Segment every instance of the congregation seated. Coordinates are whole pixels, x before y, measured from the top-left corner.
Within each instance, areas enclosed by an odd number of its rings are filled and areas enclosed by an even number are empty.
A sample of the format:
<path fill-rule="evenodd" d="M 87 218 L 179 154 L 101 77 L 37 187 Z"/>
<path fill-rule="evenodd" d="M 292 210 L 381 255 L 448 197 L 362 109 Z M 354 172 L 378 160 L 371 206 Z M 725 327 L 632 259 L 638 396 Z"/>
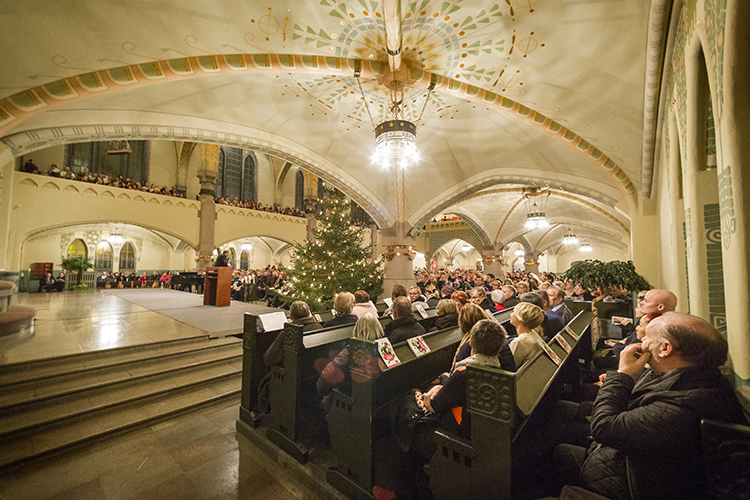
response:
<path fill-rule="evenodd" d="M 529 302 L 521 302 L 516 306 L 511 314 L 511 322 L 519 336 L 510 342 L 510 349 L 513 354 L 515 364 L 518 370 L 537 353 L 542 350 L 540 342 L 544 342 L 541 336 L 542 332 L 541 327 L 542 322 L 545 316 L 543 310 L 536 305 Z"/>
<path fill-rule="evenodd" d="M 375 306 L 372 302 L 368 293 L 364 290 L 358 290 L 354 292 L 355 304 L 352 310 L 352 314 L 360 318 L 364 314 L 368 312 L 373 314 L 377 317 L 378 312 Z"/>
<path fill-rule="evenodd" d="M 395 344 L 417 336 L 424 335 L 426 332 L 423 326 L 417 322 L 412 313 L 412 304 L 407 297 L 399 297 L 394 300 L 392 308 L 393 321 L 385 326 L 385 334 L 391 344 Z"/>
<path fill-rule="evenodd" d="M 398 297 L 408 297 L 408 293 L 406 287 L 400 284 L 395 284 L 392 290 L 391 294 L 391 298 L 392 304 L 394 304 Z M 392 307 L 394 306 L 392 305 L 383 312 L 382 316 L 384 317 L 392 315 Z"/>
<path fill-rule="evenodd" d="M 302 211 L 295 208 L 293 209 L 289 207 L 283 208 L 278 204 L 270 206 L 265 206 L 261 203 L 256 204 L 253 200 L 239 200 L 236 196 L 233 200 L 228 197 L 217 197 L 214 198 L 215 203 L 225 205 L 273 213 L 297 217 L 306 217 L 306 214 Z"/>
<path fill-rule="evenodd" d="M 334 317 L 323 324 L 325 328 L 353 323 L 356 323 L 358 318 L 352 312 L 355 301 L 354 295 L 348 292 L 340 292 L 334 300 Z"/>
<path fill-rule="evenodd" d="M 330 393 L 337 388 L 346 393 L 350 393 L 352 380 L 349 368 L 349 362 L 351 354 L 348 345 L 329 362 L 323 370 L 316 384 L 316 389 L 319 395 L 323 397 L 322 406 L 327 411 L 331 407 Z M 357 320 L 352 333 L 352 338 L 373 341 L 384 337 L 384 330 L 376 315 L 370 312 L 366 312 Z M 377 359 L 373 358 L 372 362 L 377 363 Z"/>
<path fill-rule="evenodd" d="M 303 301 L 294 301 L 289 308 L 290 314 L 289 318 L 290 322 L 303 327 L 303 333 L 318 330 L 323 328 L 310 313 L 309 306 Z M 282 365 L 284 359 L 283 340 L 283 330 L 276 337 L 264 354 L 263 359 L 266 366 Z"/>
<path fill-rule="evenodd" d="M 437 316 L 429 331 L 437 331 L 448 328 L 455 327 L 458 325 L 458 309 L 456 303 L 450 299 L 442 299 L 437 303 L 436 312 Z"/>
<path fill-rule="evenodd" d="M 573 294 L 570 296 L 576 300 L 590 301 L 594 298 L 592 294 L 587 290 L 579 283 L 576 283 L 573 289 Z"/>
<path fill-rule="evenodd" d="M 110 178 L 105 172 L 90 172 L 88 168 L 84 168 L 77 176 L 68 165 L 61 171 L 56 164 L 51 164 L 50 169 L 42 173 L 35 164 L 33 159 L 29 159 L 24 165 L 22 170 L 27 173 L 43 175 L 70 180 L 76 180 L 83 182 L 108 186 L 118 188 L 138 191 L 175 197 L 185 198 L 185 193 L 177 189 L 177 185 L 170 188 L 145 181 L 135 181 L 121 175 Z"/>
<path fill-rule="evenodd" d="M 486 291 L 483 286 L 475 286 L 471 291 L 470 299 L 472 303 L 479 306 L 483 310 L 496 310 L 494 305 L 487 296 Z"/>
<path fill-rule="evenodd" d="M 569 324 L 573 317 L 572 311 L 565 305 L 564 300 L 565 296 L 563 291 L 555 285 L 552 285 L 547 288 L 546 292 L 548 297 L 549 305 L 549 315 L 555 315 L 560 319 L 563 325 Z"/>
<path fill-rule="evenodd" d="M 551 314 L 551 311 L 549 299 L 549 295 L 544 291 L 535 291 L 537 292 L 532 292 L 540 298 L 542 303 L 541 307 L 545 313 L 546 326 L 543 322 L 543 328 L 546 338 L 550 339 L 560 331 L 566 325 L 557 314 Z"/>
<path fill-rule="evenodd" d="M 471 346 L 470 344 L 471 332 L 474 326 L 481 321 L 489 319 L 485 311 L 475 304 L 468 304 L 461 309 L 458 315 L 458 325 L 462 333 L 462 338 L 456 350 L 450 370 L 444 373 L 440 376 L 441 383 L 444 383 L 460 363 L 471 355 Z M 512 372 L 516 372 L 516 364 L 514 358 L 507 341 L 507 333 L 504 328 L 503 330 L 506 341 L 498 354 L 498 358 L 499 366 L 504 370 Z"/>
<path fill-rule="evenodd" d="M 517 296 L 517 290 L 514 286 L 510 284 L 506 284 L 500 289 L 503 291 L 505 298 L 504 305 L 508 308 L 514 307 L 516 305 L 520 302 Z"/>
<path fill-rule="evenodd" d="M 611 499 L 651 498 L 668 499 L 708 499 L 702 453 L 701 420 L 707 419 L 728 423 L 748 425 L 731 384 L 718 370 L 727 360 L 728 348 L 726 339 L 709 323 L 695 316 L 669 312 L 649 322 L 642 344 L 631 344 L 622 351 L 617 371 L 609 371 L 594 405 L 589 428 L 584 427 L 573 444 L 559 444 L 554 451 L 555 459 L 568 484 L 580 485 L 593 492 Z M 579 446 L 589 433 L 595 442 L 589 447 Z"/>

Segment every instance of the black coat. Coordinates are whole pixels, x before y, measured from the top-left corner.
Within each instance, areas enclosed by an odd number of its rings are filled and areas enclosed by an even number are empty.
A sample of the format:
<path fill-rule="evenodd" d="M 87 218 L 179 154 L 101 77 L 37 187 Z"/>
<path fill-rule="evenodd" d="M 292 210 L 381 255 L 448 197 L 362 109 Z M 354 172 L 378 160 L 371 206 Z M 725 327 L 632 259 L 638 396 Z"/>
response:
<path fill-rule="evenodd" d="M 627 373 L 609 372 L 594 404 L 591 425 L 591 434 L 595 441 L 581 471 L 583 487 L 613 500 L 633 498 L 686 499 L 706 499 L 700 426 L 700 421 L 705 418 L 730 423 L 747 424 L 732 387 L 717 369 L 703 369 L 690 367 L 673 370 L 657 377 L 648 369 L 636 382 Z"/>
<path fill-rule="evenodd" d="M 351 314 L 347 316 L 335 316 L 331 319 L 327 321 L 323 324 L 323 327 L 326 328 L 334 326 L 338 326 L 352 323 L 356 323 L 358 319 L 356 315 Z"/>
<path fill-rule="evenodd" d="M 229 265 L 229 261 L 228 256 L 227 256 L 222 253 L 217 258 L 214 264 L 214 267 L 226 267 Z"/>
<path fill-rule="evenodd" d="M 458 323 L 458 313 L 449 313 L 436 317 L 429 331 L 432 332 L 452 327 L 457 327 Z"/>
<path fill-rule="evenodd" d="M 512 296 L 514 297 L 508 298 L 504 301 L 504 305 L 508 308 L 514 307 L 520 303 L 520 301 L 516 296 Z"/>
<path fill-rule="evenodd" d="M 408 316 L 403 318 L 399 318 L 386 325 L 384 329 L 385 335 L 391 343 L 393 345 L 411 338 L 426 334 L 424 327 L 423 328 L 411 314 Z"/>

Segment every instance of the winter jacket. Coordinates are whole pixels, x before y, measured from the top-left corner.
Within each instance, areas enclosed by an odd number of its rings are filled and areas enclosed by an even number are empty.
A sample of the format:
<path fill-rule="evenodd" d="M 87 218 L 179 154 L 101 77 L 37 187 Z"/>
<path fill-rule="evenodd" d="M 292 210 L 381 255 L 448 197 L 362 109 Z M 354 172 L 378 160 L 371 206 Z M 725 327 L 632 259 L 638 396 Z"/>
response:
<path fill-rule="evenodd" d="M 411 315 L 403 318 L 399 318 L 386 325 L 384 329 L 385 335 L 391 343 L 393 345 L 413 337 L 424 335 L 426 332 L 423 326 Z"/>
<path fill-rule="evenodd" d="M 660 375 L 648 370 L 642 374 L 637 383 L 627 373 L 609 372 L 595 402 L 591 423 L 591 433 L 595 443 L 589 448 L 587 457 L 581 471 L 581 481 L 586 488 L 612 500 L 629 499 L 706 499 L 700 427 L 700 421 L 705 418 L 731 423 L 746 423 L 740 405 L 728 380 L 722 376 L 717 368 L 708 369 L 689 367 L 672 370 Z"/>
<path fill-rule="evenodd" d="M 431 332 L 437 331 L 452 327 L 457 327 L 458 323 L 458 313 L 448 313 L 436 317 L 432 325 L 429 330 Z"/>

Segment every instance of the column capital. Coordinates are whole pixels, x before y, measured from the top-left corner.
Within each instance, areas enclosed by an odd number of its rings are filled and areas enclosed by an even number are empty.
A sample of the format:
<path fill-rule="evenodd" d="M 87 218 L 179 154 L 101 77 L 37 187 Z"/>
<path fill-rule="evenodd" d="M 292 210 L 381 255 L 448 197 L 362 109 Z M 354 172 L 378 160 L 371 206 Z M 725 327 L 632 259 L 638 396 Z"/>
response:
<path fill-rule="evenodd" d="M 383 256 L 386 261 L 391 261 L 394 257 L 403 256 L 408 257 L 410 261 L 413 261 L 416 256 L 416 252 L 413 251 L 413 247 L 410 245 L 387 245 Z"/>

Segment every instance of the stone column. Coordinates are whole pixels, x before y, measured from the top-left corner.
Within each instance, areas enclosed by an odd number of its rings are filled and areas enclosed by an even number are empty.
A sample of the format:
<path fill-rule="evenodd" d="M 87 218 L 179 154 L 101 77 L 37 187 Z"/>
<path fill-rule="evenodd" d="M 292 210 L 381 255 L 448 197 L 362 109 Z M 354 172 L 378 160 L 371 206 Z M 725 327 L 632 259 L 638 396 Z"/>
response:
<path fill-rule="evenodd" d="M 385 245 L 384 260 L 385 268 L 383 289 L 384 287 L 384 297 L 389 297 L 395 284 L 401 284 L 408 287 L 415 282 L 412 265 L 412 262 L 417 255 L 413 248 L 417 240 L 409 234 L 412 228 L 408 223 L 396 223 L 395 225 L 381 231 L 382 239 L 382 244 Z"/>
<path fill-rule="evenodd" d="M 538 254 L 532 253 L 526 253 L 524 259 L 525 257 L 525 271 L 530 273 L 539 274 L 539 259 Z"/>
<path fill-rule="evenodd" d="M 196 272 L 203 273 L 211 264 L 213 251 L 215 247 L 214 236 L 216 213 L 214 198 L 214 184 L 218 177 L 219 145 L 200 144 L 200 167 L 197 174 L 201 184 L 200 196 L 201 207 L 199 215 L 200 219 L 200 239 L 197 250 L 196 263 Z"/>
<path fill-rule="evenodd" d="M 372 245 L 372 251 L 370 260 L 373 262 L 377 261 L 379 248 L 378 245 L 378 238 L 379 236 L 377 227 L 373 222 L 369 226 Z"/>
<path fill-rule="evenodd" d="M 186 195 L 187 173 L 189 161 L 197 143 L 191 142 L 175 142 L 175 150 L 177 158 L 176 192 L 182 195 Z"/>
<path fill-rule="evenodd" d="M 493 274 L 496 280 L 502 282 L 504 280 L 505 274 L 503 269 L 504 259 L 502 253 L 503 244 L 499 242 L 496 242 L 492 245 L 483 246 L 481 254 L 483 259 L 484 267 L 484 274 Z"/>
<path fill-rule="evenodd" d="M 657 202 L 653 199 L 643 199 L 642 193 L 638 192 L 629 198 L 630 206 L 631 229 L 630 238 L 631 256 L 637 272 L 647 280 L 654 287 L 661 287 L 661 269 L 660 246 L 661 240 L 659 232 L 660 225 Z"/>

